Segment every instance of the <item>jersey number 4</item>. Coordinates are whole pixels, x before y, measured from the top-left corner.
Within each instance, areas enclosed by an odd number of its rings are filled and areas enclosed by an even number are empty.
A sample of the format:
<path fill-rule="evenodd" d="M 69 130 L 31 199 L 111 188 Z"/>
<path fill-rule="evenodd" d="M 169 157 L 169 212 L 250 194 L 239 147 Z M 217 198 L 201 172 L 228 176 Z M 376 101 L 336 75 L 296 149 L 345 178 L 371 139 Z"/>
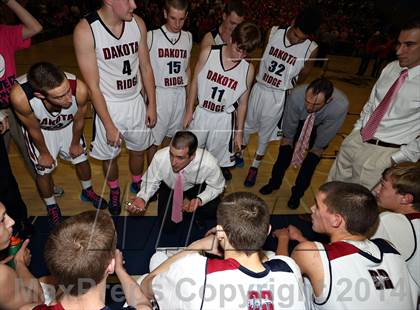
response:
<path fill-rule="evenodd" d="M 124 74 L 131 75 L 132 72 L 129 60 L 125 60 L 123 63 L 123 68 L 122 73 Z"/>

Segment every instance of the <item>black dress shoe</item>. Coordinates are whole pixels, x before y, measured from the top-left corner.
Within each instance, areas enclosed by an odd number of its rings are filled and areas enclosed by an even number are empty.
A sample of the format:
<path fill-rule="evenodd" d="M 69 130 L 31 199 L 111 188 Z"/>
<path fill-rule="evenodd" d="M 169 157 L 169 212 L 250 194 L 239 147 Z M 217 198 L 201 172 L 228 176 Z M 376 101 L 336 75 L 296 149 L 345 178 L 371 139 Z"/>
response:
<path fill-rule="evenodd" d="M 270 194 L 275 190 L 279 189 L 279 187 L 271 185 L 270 183 L 269 183 L 265 185 L 258 191 L 263 195 L 268 195 Z"/>
<path fill-rule="evenodd" d="M 292 196 L 291 196 L 287 204 L 290 209 L 297 209 L 299 206 L 300 202 L 300 198 L 296 198 Z"/>

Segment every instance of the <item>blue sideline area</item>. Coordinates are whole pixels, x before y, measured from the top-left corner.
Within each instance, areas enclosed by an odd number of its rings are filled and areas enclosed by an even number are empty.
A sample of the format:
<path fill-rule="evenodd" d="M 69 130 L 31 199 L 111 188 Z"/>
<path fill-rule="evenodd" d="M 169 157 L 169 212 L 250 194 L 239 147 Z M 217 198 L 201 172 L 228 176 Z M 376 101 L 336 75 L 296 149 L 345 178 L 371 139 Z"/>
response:
<path fill-rule="evenodd" d="M 170 234 L 160 233 L 160 225 L 158 224 L 157 217 L 149 216 L 145 217 L 113 217 L 118 235 L 117 247 L 123 251 L 125 262 L 125 266 L 129 274 L 134 275 L 139 275 L 149 272 L 149 260 L 155 251 L 156 247 L 182 247 L 204 236 L 207 230 L 214 226 L 214 222 L 208 221 L 200 228 L 193 224 L 190 231 L 189 223 L 183 222 L 179 230 L 175 233 Z M 32 259 L 30 269 L 36 277 L 43 276 L 49 274 L 43 259 L 43 250 L 49 231 L 49 227 L 47 217 L 37 217 L 35 224 L 35 232 L 31 239 L 30 248 L 32 255 Z M 320 236 L 312 231 L 310 222 L 304 220 L 297 215 L 271 215 L 271 223 L 273 230 L 279 228 L 285 227 L 291 224 L 301 229 L 305 237 L 311 240 L 327 241 Z M 270 250 L 275 251 L 277 240 L 271 236 L 269 236 L 264 247 L 265 250 Z M 290 250 L 297 244 L 291 241 Z"/>

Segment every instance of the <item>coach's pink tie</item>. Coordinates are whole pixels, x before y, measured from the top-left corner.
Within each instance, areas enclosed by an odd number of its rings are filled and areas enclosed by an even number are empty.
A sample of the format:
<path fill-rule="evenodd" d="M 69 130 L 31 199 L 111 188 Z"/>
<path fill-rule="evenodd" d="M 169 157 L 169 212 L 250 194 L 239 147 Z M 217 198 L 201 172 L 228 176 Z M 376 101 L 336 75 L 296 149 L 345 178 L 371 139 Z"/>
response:
<path fill-rule="evenodd" d="M 313 127 L 315 118 L 315 112 L 308 114 L 304 124 L 298 140 L 295 145 L 294 150 L 294 151 L 291 163 L 294 167 L 297 167 L 301 165 L 305 156 L 307 149 L 308 149 L 309 141 Z"/>
<path fill-rule="evenodd" d="M 408 75 L 408 70 L 404 69 L 400 74 L 399 78 L 394 82 L 380 103 L 373 112 L 366 124 L 361 131 L 361 136 L 363 141 L 366 141 L 372 139 L 378 127 L 380 122 L 385 114 L 389 108 L 395 97 Z"/>
<path fill-rule="evenodd" d="M 183 201 L 183 192 L 184 182 L 183 173 L 181 170 L 176 176 L 176 178 L 173 193 L 173 198 L 172 211 L 171 218 L 173 222 L 177 223 L 181 222 L 183 217 L 182 213 Z"/>

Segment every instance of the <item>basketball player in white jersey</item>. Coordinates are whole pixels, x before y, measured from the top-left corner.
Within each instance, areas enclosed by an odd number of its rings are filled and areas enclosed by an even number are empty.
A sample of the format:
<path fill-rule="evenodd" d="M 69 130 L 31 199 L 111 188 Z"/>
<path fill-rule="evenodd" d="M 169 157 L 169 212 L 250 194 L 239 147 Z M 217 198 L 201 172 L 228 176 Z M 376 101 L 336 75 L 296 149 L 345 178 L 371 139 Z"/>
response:
<path fill-rule="evenodd" d="M 29 155 L 37 173 L 36 181 L 40 194 L 46 205 L 51 224 L 57 224 L 61 222 L 61 213 L 54 196 L 52 176 L 51 174 L 57 165 L 57 156 L 72 163 L 75 167 L 82 186 L 81 200 L 89 201 L 97 208 L 102 209 L 107 208 L 107 203 L 92 190 L 91 171 L 86 152 L 86 146 L 83 135 L 84 121 L 84 116 L 87 108 L 88 90 L 85 84 L 70 73 L 65 73 L 58 67 L 50 63 L 41 62 L 31 66 L 27 74 L 17 78 L 17 82 L 13 87 L 11 93 L 11 102 L 18 117 L 23 125 L 23 130 Z"/>
<path fill-rule="evenodd" d="M 234 157 L 235 149 L 239 150 L 242 143 L 244 123 L 247 109 L 249 92 L 254 75 L 254 66 L 243 58 L 255 49 L 260 40 L 260 31 L 253 23 L 243 22 L 235 28 L 232 34 L 231 42 L 226 45 L 217 45 L 205 48 L 201 52 L 196 67 L 188 98 L 183 127 L 188 128 L 198 137 L 199 146 L 205 148 L 217 159 L 226 181 L 232 178 L 229 168 L 234 165 Z M 193 115 L 193 110 L 198 95 L 198 105 Z"/>
<path fill-rule="evenodd" d="M 177 130 L 182 129 L 182 123 L 185 109 L 186 95 L 191 74 L 189 63 L 193 41 L 191 32 L 181 30 L 187 17 L 188 0 L 165 0 L 164 16 L 167 22 L 161 27 L 148 32 L 148 44 L 151 62 L 155 79 L 156 87 L 157 122 L 152 131 L 154 139 L 154 145 L 155 151 L 160 144 L 164 147 L 169 145 L 171 139 Z"/>
<path fill-rule="evenodd" d="M 200 50 L 201 50 L 212 45 L 217 45 L 226 44 L 230 41 L 232 33 L 236 26 L 243 22 L 245 17 L 245 9 L 241 0 L 230 0 L 225 6 L 224 11 L 222 16 L 223 20 L 221 24 L 217 27 L 206 33 L 203 38 L 200 44 Z"/>
<path fill-rule="evenodd" d="M 301 309 L 305 309 L 305 302 L 302 279 L 298 268 L 293 260 L 285 256 L 275 256 L 263 263 L 259 253 L 271 228 L 269 221 L 270 216 L 268 208 L 264 201 L 254 194 L 245 192 L 235 192 L 225 197 L 219 205 L 217 212 L 217 226 L 207 237 L 194 242 L 183 251 L 169 258 L 154 270 L 142 281 L 141 288 L 148 299 L 156 298 L 161 309 Z M 198 252 L 216 254 L 224 259 L 208 258 Z"/>
<path fill-rule="evenodd" d="M 153 141 L 150 128 L 154 127 L 156 120 L 155 85 L 147 45 L 147 33 L 144 21 L 133 13 L 136 5 L 134 0 L 104 0 L 101 8 L 82 19 L 76 27 L 74 33 L 74 43 L 77 60 L 83 76 L 89 88 L 94 108 L 95 108 L 93 133 L 90 156 L 103 161 L 103 166 L 110 192 L 109 210 L 113 215 L 117 215 L 121 212 L 120 195 L 120 189 L 118 179 L 118 165 L 115 159 L 120 152 L 123 140 L 129 153 L 129 168 L 132 175 L 133 186 L 138 188 L 143 170 L 145 151 L 152 145 Z M 147 106 L 141 94 L 142 86 L 147 96 Z"/>
<path fill-rule="evenodd" d="M 376 195 L 377 202 L 380 207 L 387 211 L 380 213 L 380 218 L 379 225 L 373 237 L 374 238 L 381 238 L 389 240 L 401 254 L 407 263 L 408 269 L 417 286 L 419 296 L 420 294 L 420 274 L 419 270 L 420 262 L 420 169 L 420 163 L 410 163 L 401 163 L 386 169 L 383 173 L 381 180 L 373 190 Z"/>
<path fill-rule="evenodd" d="M 269 141 L 280 138 L 279 122 L 283 114 L 286 92 L 297 84 L 305 80 L 313 65 L 313 61 L 308 61 L 316 57 L 318 49 L 317 44 L 307 37 L 316 32 L 322 20 L 319 11 L 312 9 L 303 9 L 288 28 L 282 29 L 276 26 L 271 28 L 267 44 L 261 60 L 259 70 L 249 100 L 249 106 L 245 124 L 244 143 L 243 149 L 247 144 L 251 133 L 258 132 L 258 145 L 256 153 L 244 183 L 248 188 L 255 184 L 258 168 L 266 150 Z M 237 158 L 239 168 L 243 165 L 243 158 Z"/>
<path fill-rule="evenodd" d="M 329 182 L 320 187 L 315 199 L 315 205 L 311 207 L 312 215 L 312 228 L 315 232 L 328 235 L 331 243 L 308 242 L 294 226 L 292 230 L 285 227 L 279 235 L 279 242 L 287 243 L 290 237 L 300 242 L 294 250 L 291 256 L 299 266 L 301 271 L 309 280 L 307 293 L 312 289 L 311 296 L 307 296 L 312 302 L 312 309 L 391 309 L 415 309 L 417 298 L 416 286 L 411 278 L 403 258 L 397 250 L 387 241 L 383 239 L 367 239 L 371 229 L 377 224 L 379 212 L 377 204 L 373 195 L 367 188 L 355 183 Z M 288 249 L 285 244 L 279 248 Z"/>

